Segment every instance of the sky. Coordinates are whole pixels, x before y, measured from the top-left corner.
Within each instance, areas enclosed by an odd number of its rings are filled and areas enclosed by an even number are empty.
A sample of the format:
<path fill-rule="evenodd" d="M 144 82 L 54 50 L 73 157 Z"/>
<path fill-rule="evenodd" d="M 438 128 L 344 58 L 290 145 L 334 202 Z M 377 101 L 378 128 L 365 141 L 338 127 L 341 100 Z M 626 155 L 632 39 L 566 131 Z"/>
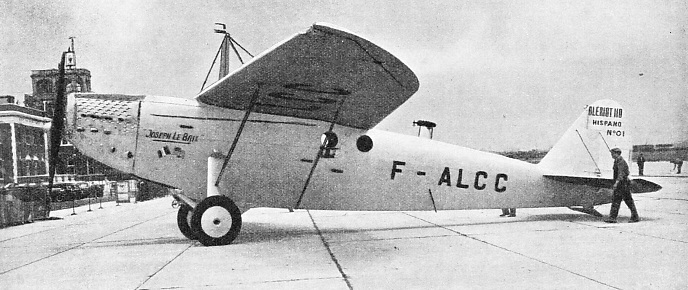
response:
<path fill-rule="evenodd" d="M 234 39 L 255 55 L 317 22 L 330 23 L 359 35 L 389 51 L 412 69 L 421 81 L 418 92 L 380 124 L 377 128 L 410 135 L 416 135 L 418 128 L 411 125 L 414 120 L 429 120 L 438 124 L 433 139 L 477 149 L 493 151 L 550 149 L 588 104 L 600 99 L 613 99 L 624 107 L 633 144 L 677 143 L 688 140 L 688 4 L 684 1 L 414 1 L 410 0 L 378 1 L 365 0 L 331 1 L 120 1 L 66 0 L 60 1 L 0 0 L 0 95 L 22 96 L 31 93 L 31 70 L 56 68 L 61 54 L 70 44 L 69 37 L 74 35 L 77 67 L 90 69 L 93 92 L 139 94 L 192 98 L 198 94 L 223 37 L 213 32 L 215 22 L 223 22 Z M 217 80 L 215 72 L 209 82 Z"/>

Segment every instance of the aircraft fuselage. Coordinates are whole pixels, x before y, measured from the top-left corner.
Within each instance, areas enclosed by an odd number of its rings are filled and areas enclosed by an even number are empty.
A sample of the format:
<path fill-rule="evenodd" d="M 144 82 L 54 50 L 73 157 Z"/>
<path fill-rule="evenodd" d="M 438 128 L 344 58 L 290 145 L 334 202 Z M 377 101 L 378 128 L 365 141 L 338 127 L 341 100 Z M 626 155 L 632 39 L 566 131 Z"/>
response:
<path fill-rule="evenodd" d="M 536 165 L 493 154 L 423 138 L 376 130 L 362 130 L 316 120 L 308 120 L 251 112 L 248 117 L 219 183 L 219 192 L 231 198 L 244 211 L 253 207 L 268 207 L 343 210 L 437 210 L 517 207 L 552 207 L 602 204 L 609 201 L 610 190 L 546 179 Z M 187 196 L 199 200 L 206 196 L 209 184 L 213 184 L 236 136 L 246 112 L 201 104 L 193 100 L 164 97 L 86 94 L 72 94 L 69 99 L 66 134 L 69 140 L 84 153 L 110 166 L 146 179 L 182 189 Z M 322 137 L 326 131 L 336 134 L 337 143 L 323 146 Z"/>

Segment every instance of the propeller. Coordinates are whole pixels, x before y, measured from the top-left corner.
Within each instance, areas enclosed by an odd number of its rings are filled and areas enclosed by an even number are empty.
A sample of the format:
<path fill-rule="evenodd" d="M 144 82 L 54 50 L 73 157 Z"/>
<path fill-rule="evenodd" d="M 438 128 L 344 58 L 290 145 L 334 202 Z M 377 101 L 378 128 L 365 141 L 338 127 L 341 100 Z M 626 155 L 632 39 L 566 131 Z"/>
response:
<path fill-rule="evenodd" d="M 50 194 L 53 187 L 55 173 L 57 164 L 59 160 L 59 150 L 62 138 L 62 134 L 64 125 L 65 111 L 65 60 L 66 52 L 63 52 L 60 63 L 58 67 L 58 76 L 56 92 L 56 99 L 54 105 L 53 115 L 50 129 L 49 142 L 49 176 L 47 193 L 46 204 L 48 212 L 50 211 Z"/>

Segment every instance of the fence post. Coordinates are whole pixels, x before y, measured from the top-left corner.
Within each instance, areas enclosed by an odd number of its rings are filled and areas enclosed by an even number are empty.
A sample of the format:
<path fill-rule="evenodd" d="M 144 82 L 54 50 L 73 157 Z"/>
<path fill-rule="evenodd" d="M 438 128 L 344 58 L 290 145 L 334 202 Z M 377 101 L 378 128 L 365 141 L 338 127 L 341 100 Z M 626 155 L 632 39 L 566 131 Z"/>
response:
<path fill-rule="evenodd" d="M 78 215 L 75 212 L 75 197 L 73 194 L 72 205 L 73 213 L 70 215 Z"/>
<path fill-rule="evenodd" d="M 0 228 L 6 227 L 8 223 L 7 220 L 7 213 L 6 215 L 7 208 L 6 195 L 4 194 L 0 194 Z"/>

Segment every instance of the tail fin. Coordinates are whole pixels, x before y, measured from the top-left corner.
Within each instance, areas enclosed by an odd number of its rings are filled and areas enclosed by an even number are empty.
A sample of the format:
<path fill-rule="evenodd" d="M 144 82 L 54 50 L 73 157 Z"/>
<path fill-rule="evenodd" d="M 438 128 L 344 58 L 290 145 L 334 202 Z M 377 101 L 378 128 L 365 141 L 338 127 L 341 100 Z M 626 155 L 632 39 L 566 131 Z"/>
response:
<path fill-rule="evenodd" d="M 612 173 L 613 160 L 609 152 L 611 148 L 618 148 L 622 150 L 622 156 L 630 163 L 631 141 L 627 130 L 626 115 L 622 107 L 616 102 L 612 100 L 599 100 L 585 108 L 580 116 L 542 160 L 538 165 L 547 175 L 558 175 L 592 177 L 610 177 Z"/>

